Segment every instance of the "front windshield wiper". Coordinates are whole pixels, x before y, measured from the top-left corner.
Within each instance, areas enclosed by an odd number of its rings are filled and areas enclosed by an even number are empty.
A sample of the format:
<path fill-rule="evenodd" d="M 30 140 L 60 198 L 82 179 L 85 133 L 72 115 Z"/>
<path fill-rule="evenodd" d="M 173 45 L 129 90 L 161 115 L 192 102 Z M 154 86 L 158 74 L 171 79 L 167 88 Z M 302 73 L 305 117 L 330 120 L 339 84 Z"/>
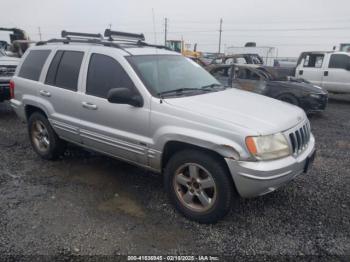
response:
<path fill-rule="evenodd" d="M 180 89 L 176 89 L 167 91 L 159 92 L 158 95 L 163 96 L 163 95 L 172 94 L 181 94 L 185 92 L 197 91 L 201 91 L 201 89 L 195 88 L 178 88 Z"/>
<path fill-rule="evenodd" d="M 210 90 L 215 88 L 216 87 L 226 88 L 222 85 L 217 83 L 213 83 L 209 85 L 205 85 L 200 88 L 203 90 Z"/>

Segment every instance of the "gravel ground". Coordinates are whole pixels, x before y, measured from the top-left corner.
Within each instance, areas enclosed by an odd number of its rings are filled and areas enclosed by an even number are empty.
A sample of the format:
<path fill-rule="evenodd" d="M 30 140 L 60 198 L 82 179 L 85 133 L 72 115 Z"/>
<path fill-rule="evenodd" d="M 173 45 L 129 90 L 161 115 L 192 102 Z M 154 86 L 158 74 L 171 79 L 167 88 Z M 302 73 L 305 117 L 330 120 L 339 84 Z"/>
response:
<path fill-rule="evenodd" d="M 202 225 L 187 220 L 177 213 L 169 203 L 163 190 L 161 177 L 122 162 L 75 148 L 70 148 L 62 159 L 52 162 L 42 160 L 32 151 L 28 139 L 25 124 L 21 123 L 7 104 L 0 104 L 0 253 L 4 259 L 8 255 L 47 255 L 59 257 L 63 256 L 88 255 L 146 254 L 153 255 L 180 254 L 206 254 L 231 256 L 246 258 L 298 258 L 343 261 L 350 258 L 350 189 L 350 96 L 335 96 L 331 99 L 326 112 L 311 117 L 313 132 L 317 141 L 318 154 L 310 173 L 298 177 L 288 185 L 275 192 L 259 198 L 247 200 L 240 200 L 225 219 L 214 225 Z"/>

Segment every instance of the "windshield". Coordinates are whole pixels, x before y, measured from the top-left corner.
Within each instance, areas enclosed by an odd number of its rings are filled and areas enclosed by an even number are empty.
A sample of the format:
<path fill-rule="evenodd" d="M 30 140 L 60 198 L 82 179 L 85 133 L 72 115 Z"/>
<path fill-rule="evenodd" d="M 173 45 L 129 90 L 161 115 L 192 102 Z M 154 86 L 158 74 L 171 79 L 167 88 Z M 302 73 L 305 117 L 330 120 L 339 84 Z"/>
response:
<path fill-rule="evenodd" d="M 139 56 L 131 56 L 127 58 L 141 79 L 152 94 L 158 96 L 163 93 L 178 90 L 190 90 L 194 91 L 203 89 L 203 87 L 212 86 L 221 86 L 219 82 L 204 69 L 199 65 L 193 61 L 180 55 L 141 55 Z"/>
<path fill-rule="evenodd" d="M 4 52 L 2 52 L 4 51 L 0 49 L 0 57 L 5 56 Z"/>
<path fill-rule="evenodd" d="M 286 81 L 289 79 L 290 73 L 291 73 L 289 69 L 281 69 L 263 68 L 262 68 L 257 69 L 261 72 L 265 73 L 269 78 L 272 81 Z"/>

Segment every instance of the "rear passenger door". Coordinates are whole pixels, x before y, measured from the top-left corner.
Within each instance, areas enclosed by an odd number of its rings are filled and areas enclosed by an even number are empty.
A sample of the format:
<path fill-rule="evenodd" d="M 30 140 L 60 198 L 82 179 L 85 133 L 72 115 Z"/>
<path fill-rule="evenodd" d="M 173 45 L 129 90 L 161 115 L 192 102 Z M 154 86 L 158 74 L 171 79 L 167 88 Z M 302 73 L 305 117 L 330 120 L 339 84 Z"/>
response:
<path fill-rule="evenodd" d="M 86 95 L 80 102 L 80 108 L 82 123 L 81 135 L 85 145 L 96 150 L 128 161 L 135 162 L 142 165 L 147 165 L 147 156 L 149 139 L 147 135 L 149 131 L 149 115 L 150 111 L 147 106 L 139 107 L 135 107 L 125 104 L 112 104 L 107 101 L 107 94 L 110 89 L 123 87 L 131 89 L 134 93 L 139 92 L 118 59 L 125 59 L 107 55 L 109 54 L 91 53 L 89 60 L 86 75 Z"/>
<path fill-rule="evenodd" d="M 80 102 L 82 94 L 79 90 L 81 79 L 80 69 L 83 62 L 85 52 L 82 50 L 73 50 L 75 49 L 63 50 L 58 49 L 55 53 L 51 62 L 48 67 L 44 85 L 39 89 L 39 94 L 42 99 L 46 101 L 46 108 L 50 109 L 49 121 L 57 133 L 60 137 L 73 142 L 80 143 L 81 141 L 79 136 L 80 120 L 79 118 Z"/>

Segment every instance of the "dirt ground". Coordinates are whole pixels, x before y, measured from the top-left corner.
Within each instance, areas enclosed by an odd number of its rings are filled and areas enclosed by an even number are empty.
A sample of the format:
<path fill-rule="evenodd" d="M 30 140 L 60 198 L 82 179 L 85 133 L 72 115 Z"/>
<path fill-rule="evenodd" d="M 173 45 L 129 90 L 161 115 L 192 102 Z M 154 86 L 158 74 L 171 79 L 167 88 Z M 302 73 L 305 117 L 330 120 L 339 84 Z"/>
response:
<path fill-rule="evenodd" d="M 310 173 L 298 177 L 288 185 L 275 192 L 256 199 L 245 200 L 241 199 L 225 219 L 214 225 L 202 225 L 187 220 L 177 213 L 169 203 L 163 189 L 161 176 L 157 175 L 122 162 L 77 148 L 71 147 L 62 159 L 52 162 L 40 159 L 32 150 L 27 136 L 26 125 L 20 122 L 7 104 L 0 103 L 0 254 L 4 257 L 8 255 L 43 255 L 58 256 L 91 255 L 146 254 L 151 255 L 182 254 L 204 254 L 246 257 L 258 257 L 262 255 L 278 258 L 283 256 L 316 257 L 339 261 L 345 259 L 343 255 L 350 255 L 350 96 L 338 96 L 331 99 L 326 112 L 311 117 L 312 130 L 316 138 L 318 154 Z"/>

